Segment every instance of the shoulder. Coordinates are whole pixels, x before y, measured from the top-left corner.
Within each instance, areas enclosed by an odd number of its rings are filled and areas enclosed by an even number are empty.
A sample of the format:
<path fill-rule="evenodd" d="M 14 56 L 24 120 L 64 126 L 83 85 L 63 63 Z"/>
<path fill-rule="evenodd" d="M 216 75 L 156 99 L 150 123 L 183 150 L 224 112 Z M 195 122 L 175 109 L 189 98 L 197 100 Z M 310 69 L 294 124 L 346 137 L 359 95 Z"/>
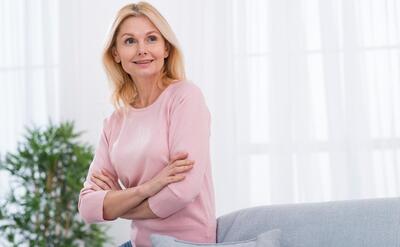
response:
<path fill-rule="evenodd" d="M 204 97 L 200 87 L 191 81 L 187 80 L 181 80 L 170 85 L 171 88 L 170 93 L 171 98 L 174 100 L 191 99 L 189 98 L 196 99 L 203 99 Z"/>
<path fill-rule="evenodd" d="M 125 108 L 123 108 L 119 110 L 114 110 L 110 115 L 103 119 L 103 128 L 104 132 L 108 135 L 110 135 L 113 131 L 114 130 L 119 128 L 123 120 L 124 115 L 123 110 Z"/>
<path fill-rule="evenodd" d="M 198 121 L 199 123 L 203 121 L 210 121 L 211 116 L 209 110 L 202 92 L 200 88 L 195 84 L 191 81 L 181 81 L 178 82 L 170 88 L 170 97 L 168 107 L 168 118 L 171 123 L 175 122 L 179 122 L 184 119 L 182 123 L 186 123 L 190 125 L 190 121 Z"/>
<path fill-rule="evenodd" d="M 185 115 L 186 114 L 191 114 L 196 113 L 199 117 L 203 113 L 209 115 L 208 107 L 204 96 L 199 86 L 198 86 L 191 81 L 180 81 L 173 85 L 169 85 L 173 87 L 169 91 L 170 97 L 168 103 L 169 112 L 172 114 L 176 113 Z"/>
<path fill-rule="evenodd" d="M 117 123 L 118 122 L 122 120 L 124 112 L 123 114 L 124 107 L 119 110 L 115 110 L 104 119 L 105 123 L 106 121 L 108 125 L 112 125 Z"/>

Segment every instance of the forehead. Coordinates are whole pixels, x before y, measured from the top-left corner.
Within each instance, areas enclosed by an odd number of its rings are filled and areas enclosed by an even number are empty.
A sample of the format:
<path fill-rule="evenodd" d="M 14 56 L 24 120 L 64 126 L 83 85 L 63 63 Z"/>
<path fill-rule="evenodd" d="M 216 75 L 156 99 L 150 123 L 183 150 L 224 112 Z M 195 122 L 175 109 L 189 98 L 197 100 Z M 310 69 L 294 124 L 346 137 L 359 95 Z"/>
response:
<path fill-rule="evenodd" d="M 118 36 L 119 35 L 120 36 L 124 34 L 125 33 L 133 34 L 135 36 L 145 35 L 147 33 L 151 31 L 155 31 L 155 32 L 159 33 L 158 29 L 155 26 L 146 16 L 141 16 L 135 17 L 131 16 L 133 17 L 129 17 L 122 22 L 119 28 Z"/>

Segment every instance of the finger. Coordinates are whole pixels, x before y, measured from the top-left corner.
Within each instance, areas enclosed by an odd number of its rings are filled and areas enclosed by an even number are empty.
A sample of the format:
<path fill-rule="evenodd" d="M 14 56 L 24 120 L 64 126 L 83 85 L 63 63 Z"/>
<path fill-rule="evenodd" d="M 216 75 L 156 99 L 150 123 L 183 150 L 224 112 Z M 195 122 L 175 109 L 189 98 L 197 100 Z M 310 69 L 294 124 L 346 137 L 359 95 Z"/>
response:
<path fill-rule="evenodd" d="M 179 174 L 180 175 L 169 176 L 167 179 L 167 183 L 170 184 L 168 183 L 173 183 L 181 181 L 185 179 L 185 175 Z"/>
<path fill-rule="evenodd" d="M 169 175 L 174 175 L 186 172 L 193 168 L 193 165 L 185 165 L 187 166 L 182 166 L 176 167 L 171 170 L 171 174 Z"/>
<path fill-rule="evenodd" d="M 105 169 L 101 169 L 101 173 L 106 176 L 110 178 L 114 181 L 118 180 L 116 178 L 112 173 Z"/>
<path fill-rule="evenodd" d="M 90 178 L 90 179 L 93 184 L 92 187 L 96 190 L 105 190 L 109 189 L 107 188 L 108 186 L 103 185 L 105 184 L 99 184 L 102 182 L 93 177 Z"/>
<path fill-rule="evenodd" d="M 186 160 L 178 160 L 176 161 L 172 164 L 171 165 L 172 167 L 185 166 L 189 165 L 193 165 L 195 162 L 192 160 L 184 159 Z"/>
<path fill-rule="evenodd" d="M 98 177 L 92 176 L 91 177 L 91 181 L 103 190 L 107 190 L 110 189 L 109 185 L 105 183 L 100 179 L 96 178 Z"/>
<path fill-rule="evenodd" d="M 116 186 L 114 185 L 114 181 L 108 177 L 101 174 L 93 173 L 93 176 L 98 179 L 107 184 L 111 189 L 115 189 Z"/>
<path fill-rule="evenodd" d="M 170 157 L 170 163 L 174 163 L 177 160 L 186 159 L 188 157 L 188 153 L 186 152 L 178 152 L 174 154 Z"/>
<path fill-rule="evenodd" d="M 107 190 L 111 189 L 108 185 L 101 180 L 93 176 L 91 177 L 91 181 L 101 188 L 103 190 Z"/>
<path fill-rule="evenodd" d="M 100 187 L 95 184 L 93 184 L 91 185 L 92 189 L 95 189 L 93 190 L 98 191 L 102 190 Z"/>
<path fill-rule="evenodd" d="M 105 169 L 102 169 L 101 172 L 102 174 L 110 179 L 112 183 L 112 187 L 116 189 L 120 190 L 122 189 L 119 184 L 118 182 L 118 178 L 115 177 L 115 176 Z"/>

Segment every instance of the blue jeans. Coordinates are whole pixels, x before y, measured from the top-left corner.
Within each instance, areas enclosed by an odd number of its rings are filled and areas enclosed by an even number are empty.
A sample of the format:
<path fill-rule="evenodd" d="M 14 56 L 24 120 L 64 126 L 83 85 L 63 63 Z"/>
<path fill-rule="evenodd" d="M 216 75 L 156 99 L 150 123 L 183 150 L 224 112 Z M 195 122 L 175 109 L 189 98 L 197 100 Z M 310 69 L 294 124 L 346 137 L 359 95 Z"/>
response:
<path fill-rule="evenodd" d="M 120 247 L 133 247 L 131 243 L 131 241 L 128 241 L 119 246 Z"/>

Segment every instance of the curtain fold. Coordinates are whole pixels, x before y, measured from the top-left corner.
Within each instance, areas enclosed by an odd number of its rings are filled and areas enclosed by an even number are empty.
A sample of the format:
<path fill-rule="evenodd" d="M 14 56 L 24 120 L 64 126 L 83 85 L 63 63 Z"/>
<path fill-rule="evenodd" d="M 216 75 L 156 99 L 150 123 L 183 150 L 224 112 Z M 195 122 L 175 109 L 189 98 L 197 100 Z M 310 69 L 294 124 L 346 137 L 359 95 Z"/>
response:
<path fill-rule="evenodd" d="M 207 15 L 217 13 L 219 18 L 213 23 L 206 22 L 205 27 L 213 36 L 205 36 L 204 40 L 220 39 L 203 46 L 205 51 L 219 47 L 214 54 L 203 55 L 195 58 L 208 73 L 206 78 L 198 76 L 200 84 L 205 90 L 213 113 L 213 160 L 219 214 L 245 207 L 260 205 L 395 196 L 400 194 L 399 160 L 400 148 L 399 138 L 400 120 L 399 116 L 400 68 L 399 4 L 395 0 L 377 1 L 346 0 L 338 1 L 299 0 L 237 1 L 206 5 L 203 18 L 208 19 Z M 223 57 L 211 65 L 205 61 Z M 215 8 L 210 13 L 207 8 Z"/>
<path fill-rule="evenodd" d="M 26 0 L 5 0 L 0 2 L 0 28 L 2 32 L 0 40 L 0 154 L 3 158 L 6 152 L 15 150 L 18 142 L 22 140 L 24 132 L 26 126 L 40 126 L 48 123 L 49 119 L 58 121 L 58 60 L 57 56 L 58 52 L 57 27 L 58 23 L 57 14 L 57 1 L 43 0 L 30 1 Z M 6 174 L 0 172 L 0 196 L 7 191 L 8 183 Z"/>
<path fill-rule="evenodd" d="M 258 205 L 350 199 L 372 197 L 400 196 L 400 4 L 395 0 L 240 0 L 169 1 L 151 1 L 170 22 L 180 41 L 185 55 L 188 77 L 201 87 L 206 97 L 212 116 L 212 159 L 218 215 L 242 208 Z M 75 12 L 64 11 L 59 18 L 58 1 L 42 0 L 7 0 L 0 2 L 0 26 L 2 33 L 0 40 L 0 153 L 14 149 L 25 124 L 46 124 L 49 116 L 58 121 L 60 113 L 59 91 L 61 87 L 64 109 L 63 116 L 82 118 L 89 123 L 95 122 L 104 108 L 91 89 L 101 90 L 99 84 L 103 78 L 95 73 L 101 68 L 93 62 L 101 52 L 91 48 L 93 42 L 99 42 L 101 28 L 92 28 L 94 24 L 104 23 L 104 16 L 111 18 L 116 8 L 130 1 L 111 1 L 61 2 L 70 9 L 81 8 Z M 58 84 L 60 48 L 64 73 L 63 85 Z M 94 4 L 104 11 L 97 15 L 87 10 Z M 58 17 L 65 28 L 58 32 Z M 69 106 L 71 97 L 78 99 Z M 68 41 L 69 34 L 74 36 Z"/>

